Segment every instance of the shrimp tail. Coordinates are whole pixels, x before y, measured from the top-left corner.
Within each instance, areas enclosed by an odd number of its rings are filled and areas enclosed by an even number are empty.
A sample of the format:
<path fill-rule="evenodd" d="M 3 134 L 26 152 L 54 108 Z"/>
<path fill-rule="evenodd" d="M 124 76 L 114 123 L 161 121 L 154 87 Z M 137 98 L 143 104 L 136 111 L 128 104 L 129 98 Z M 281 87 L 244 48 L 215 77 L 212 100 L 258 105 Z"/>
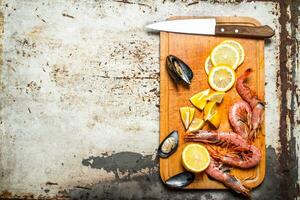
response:
<path fill-rule="evenodd" d="M 226 186 L 232 189 L 236 192 L 241 194 L 247 197 L 250 197 L 250 190 L 243 185 L 241 181 L 234 176 L 228 173 L 228 169 L 223 169 L 222 165 L 217 162 L 217 161 L 213 159 L 212 158 L 208 168 L 205 170 L 206 174 L 216 180 L 221 182 Z"/>

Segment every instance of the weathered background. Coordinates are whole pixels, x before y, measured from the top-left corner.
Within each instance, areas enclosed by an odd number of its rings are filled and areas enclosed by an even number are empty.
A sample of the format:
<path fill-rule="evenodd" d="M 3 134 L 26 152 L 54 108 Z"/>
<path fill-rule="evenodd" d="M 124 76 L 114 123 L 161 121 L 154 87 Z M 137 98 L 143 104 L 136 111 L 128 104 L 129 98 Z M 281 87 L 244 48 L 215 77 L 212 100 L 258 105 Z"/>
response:
<path fill-rule="evenodd" d="M 282 0 L 247 1 L 219 0 L 206 1 L 134 0 L 113 1 L 103 0 L 73 0 L 65 1 L 7 0 L 1 2 L 1 9 L 4 17 L 3 48 L 3 64 L 0 71 L 1 94 L 0 133 L 0 193 L 2 198 L 59 198 L 90 199 L 241 199 L 230 191 L 175 191 L 165 188 L 160 181 L 156 156 L 159 132 L 159 35 L 144 32 L 144 25 L 154 21 L 160 21 L 175 15 L 198 15 L 247 16 L 256 18 L 263 24 L 267 24 L 276 30 L 276 35 L 270 40 L 266 41 L 265 56 L 266 91 L 267 173 L 264 183 L 253 191 L 253 199 L 292 199 L 299 198 L 299 174 L 300 110 L 299 87 L 300 83 L 298 41 L 300 36 L 298 31 L 300 0 Z"/>

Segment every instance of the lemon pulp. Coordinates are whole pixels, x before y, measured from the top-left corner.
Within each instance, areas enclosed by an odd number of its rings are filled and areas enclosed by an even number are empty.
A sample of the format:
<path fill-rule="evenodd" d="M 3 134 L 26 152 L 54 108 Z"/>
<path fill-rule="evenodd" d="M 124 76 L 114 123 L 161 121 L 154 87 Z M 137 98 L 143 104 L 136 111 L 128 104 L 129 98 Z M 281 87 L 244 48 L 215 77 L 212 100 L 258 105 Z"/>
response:
<path fill-rule="evenodd" d="M 188 129 L 189 126 L 192 121 L 194 116 L 195 108 L 187 107 L 180 107 L 180 112 L 182 121 L 185 127 L 185 129 Z"/>
<path fill-rule="evenodd" d="M 188 144 L 184 149 L 182 155 L 182 162 L 185 169 L 192 172 L 197 173 L 205 170 L 208 166 L 210 162 L 210 156 L 208 151 L 203 145 L 197 144 Z"/>
<path fill-rule="evenodd" d="M 210 56 L 212 64 L 215 66 L 220 65 L 227 65 L 235 69 L 238 67 L 240 59 L 240 56 L 238 50 L 234 47 L 228 44 L 220 44 L 213 49 Z"/>
<path fill-rule="evenodd" d="M 217 103 L 221 103 L 225 94 L 225 92 L 224 92 L 216 91 L 218 92 L 214 92 L 209 95 L 208 95 L 207 99 L 208 101 L 212 101 Z"/>
<path fill-rule="evenodd" d="M 207 100 L 206 102 L 206 98 L 210 91 L 210 89 L 205 89 L 207 90 L 204 90 L 194 95 L 190 98 L 191 103 L 196 107 L 201 110 L 203 110 L 204 106 L 205 107 Z"/>
<path fill-rule="evenodd" d="M 188 130 L 190 132 L 194 132 L 199 130 L 204 126 L 205 122 L 203 119 L 195 118 L 191 123 Z"/>
<path fill-rule="evenodd" d="M 235 81 L 235 75 L 236 77 L 234 70 L 230 67 L 224 65 L 213 67 L 209 74 L 208 80 L 209 84 L 213 89 L 218 91 L 225 92 L 227 91 L 234 85 Z"/>
<path fill-rule="evenodd" d="M 223 44 L 228 44 L 234 47 L 239 53 L 239 61 L 238 66 L 242 64 L 244 60 L 245 56 L 244 50 L 241 44 L 238 42 L 234 40 L 226 40 L 221 43 Z"/>

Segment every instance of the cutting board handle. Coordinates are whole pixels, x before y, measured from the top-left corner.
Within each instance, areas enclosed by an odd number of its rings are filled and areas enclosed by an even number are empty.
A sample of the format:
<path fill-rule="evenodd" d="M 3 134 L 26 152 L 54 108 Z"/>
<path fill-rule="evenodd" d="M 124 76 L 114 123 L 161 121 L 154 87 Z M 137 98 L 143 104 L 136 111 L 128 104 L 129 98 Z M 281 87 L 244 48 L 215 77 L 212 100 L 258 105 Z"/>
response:
<path fill-rule="evenodd" d="M 254 27 L 250 26 L 234 25 L 221 25 L 217 24 L 215 29 L 215 33 L 218 37 L 219 36 L 238 37 L 249 38 L 263 39 L 272 37 L 274 34 L 274 30 L 270 27 L 266 25 L 264 26 L 258 26 Z"/>

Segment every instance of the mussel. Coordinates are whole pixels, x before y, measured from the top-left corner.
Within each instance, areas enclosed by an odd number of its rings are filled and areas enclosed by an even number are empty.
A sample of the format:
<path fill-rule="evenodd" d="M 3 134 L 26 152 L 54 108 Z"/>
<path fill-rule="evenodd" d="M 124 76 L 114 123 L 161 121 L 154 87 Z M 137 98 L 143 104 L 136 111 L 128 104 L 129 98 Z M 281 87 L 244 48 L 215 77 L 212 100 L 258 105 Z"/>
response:
<path fill-rule="evenodd" d="M 177 57 L 173 55 L 169 55 L 168 57 L 167 55 L 166 63 L 167 69 L 169 74 L 175 83 L 177 84 L 181 81 L 182 81 L 186 84 L 190 85 L 193 77 L 193 73 L 189 66 L 180 59 Z"/>
<path fill-rule="evenodd" d="M 178 139 L 179 141 L 178 131 L 174 130 L 163 140 L 159 146 L 158 151 L 158 155 L 162 158 L 166 158 L 173 154 L 176 150 L 178 146 Z"/>
<path fill-rule="evenodd" d="M 181 173 L 180 173 L 168 179 L 165 183 L 168 187 L 175 188 L 182 188 L 188 185 L 193 182 L 195 178 L 195 174 L 191 172 L 186 171 Z"/>

